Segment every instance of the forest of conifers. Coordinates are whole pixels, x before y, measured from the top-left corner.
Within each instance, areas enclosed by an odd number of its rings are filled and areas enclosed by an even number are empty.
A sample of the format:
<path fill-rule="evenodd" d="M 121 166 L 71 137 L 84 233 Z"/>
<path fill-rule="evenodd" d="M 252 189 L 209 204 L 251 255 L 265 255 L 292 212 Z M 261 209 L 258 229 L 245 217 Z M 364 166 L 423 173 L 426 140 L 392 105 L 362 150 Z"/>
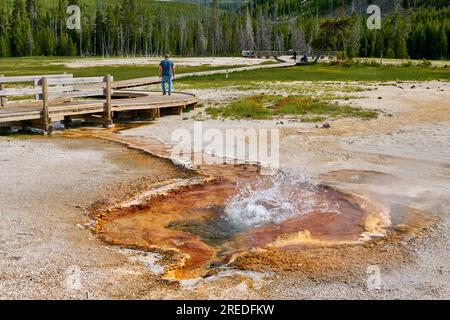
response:
<path fill-rule="evenodd" d="M 186 56 L 210 56 L 239 55 L 242 50 L 284 51 L 292 49 L 300 52 L 313 49 L 340 51 L 348 56 L 430 59 L 441 59 L 450 57 L 450 0 L 309 0 L 252 0 L 232 6 L 225 6 L 216 0 L 195 3 L 142 0 L 0 0 L 0 57 L 17 56 L 147 56 L 167 53 Z M 369 3 L 379 4 L 383 14 L 381 30 L 368 30 L 366 23 L 367 16 L 366 9 Z M 66 30 L 67 15 L 66 10 L 69 5 L 80 5 L 82 30 Z M 344 27 L 326 32 L 322 29 L 331 26 L 330 21 L 345 20 Z"/>

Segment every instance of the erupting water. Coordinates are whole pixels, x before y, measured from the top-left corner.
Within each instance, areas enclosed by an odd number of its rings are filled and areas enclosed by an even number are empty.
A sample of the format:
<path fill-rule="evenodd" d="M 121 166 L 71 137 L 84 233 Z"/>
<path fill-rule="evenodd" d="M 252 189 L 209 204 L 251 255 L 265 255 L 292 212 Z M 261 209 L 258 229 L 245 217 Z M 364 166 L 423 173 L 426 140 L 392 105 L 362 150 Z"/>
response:
<path fill-rule="evenodd" d="M 282 172 L 281 172 L 272 177 L 258 177 L 256 183 L 248 183 L 237 185 L 237 194 L 227 201 L 225 209 L 223 219 L 240 231 L 251 228 L 258 227 L 273 223 L 277 224 L 296 216 L 311 213 L 316 206 L 315 192 L 317 187 L 309 179 L 294 177 Z M 300 193 L 297 191 L 301 189 Z"/>

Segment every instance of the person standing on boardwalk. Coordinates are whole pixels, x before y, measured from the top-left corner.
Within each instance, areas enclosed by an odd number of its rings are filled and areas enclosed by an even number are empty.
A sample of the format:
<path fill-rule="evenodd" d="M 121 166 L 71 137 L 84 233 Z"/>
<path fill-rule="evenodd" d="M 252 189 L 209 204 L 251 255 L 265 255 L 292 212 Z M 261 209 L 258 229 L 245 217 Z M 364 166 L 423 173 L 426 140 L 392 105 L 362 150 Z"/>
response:
<path fill-rule="evenodd" d="M 160 62 L 160 72 L 159 77 L 161 78 L 163 95 L 166 95 L 167 91 L 166 90 L 166 83 L 168 83 L 168 94 L 171 95 L 173 91 L 173 88 L 172 81 L 175 76 L 175 68 L 173 63 L 170 59 L 169 61 L 170 56 L 166 53 L 165 58 L 165 59 Z"/>

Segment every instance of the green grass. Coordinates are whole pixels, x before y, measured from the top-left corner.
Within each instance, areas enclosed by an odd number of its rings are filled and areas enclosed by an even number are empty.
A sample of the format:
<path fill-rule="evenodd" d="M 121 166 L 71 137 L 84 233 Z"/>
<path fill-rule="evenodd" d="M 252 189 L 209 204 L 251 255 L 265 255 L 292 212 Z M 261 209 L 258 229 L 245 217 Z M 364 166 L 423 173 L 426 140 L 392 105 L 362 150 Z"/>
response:
<path fill-rule="evenodd" d="M 380 64 L 382 60 L 383 65 L 396 65 L 400 66 L 413 65 L 418 65 L 422 64 L 425 60 L 409 59 L 411 60 L 399 59 L 390 59 L 384 58 L 381 60 L 380 58 L 355 58 L 354 60 L 358 62 L 365 63 L 376 63 Z M 436 66 L 442 67 L 446 65 L 450 65 L 450 60 L 431 60 L 433 61 L 429 61 L 431 65 Z"/>
<path fill-rule="evenodd" d="M 131 65 L 104 66 L 80 68 L 67 68 L 64 63 L 80 58 L 50 57 L 25 57 L 23 58 L 0 58 L 0 74 L 7 76 L 37 75 L 67 73 L 74 74 L 75 77 L 85 77 L 100 76 L 109 74 L 113 75 L 116 81 L 138 78 L 157 76 L 159 72 L 158 65 L 135 66 Z M 221 69 L 225 67 L 213 67 L 205 65 L 203 66 L 177 66 L 177 73 L 185 73 Z M 102 58 L 89 58 L 89 60 L 96 59 Z"/>
<path fill-rule="evenodd" d="M 295 115 L 300 117 L 301 121 L 306 122 L 320 122 L 327 118 L 350 117 L 358 118 L 366 120 L 377 118 L 378 114 L 376 111 L 348 106 L 342 106 L 336 103 L 333 103 L 327 100 L 305 96 L 291 96 L 285 97 L 274 95 L 256 95 L 258 96 L 247 97 L 223 107 L 216 108 L 210 107 L 205 110 L 214 119 L 222 118 L 243 119 L 255 119 L 257 120 L 268 119 L 279 116 L 290 115 Z"/>
<path fill-rule="evenodd" d="M 305 117 L 301 119 L 302 122 L 307 123 L 311 123 L 322 122 L 326 120 L 326 118 L 321 116 L 313 116 L 309 117 Z"/>
<path fill-rule="evenodd" d="M 266 96 L 257 96 L 250 98 L 245 98 L 238 101 L 230 104 L 225 107 L 217 108 L 207 108 L 206 112 L 214 118 L 231 118 L 240 119 L 244 118 L 253 119 L 266 119 L 272 117 L 274 114 L 272 110 L 264 106 L 264 102 Z"/>
<path fill-rule="evenodd" d="M 360 81 L 371 82 L 376 81 L 380 82 L 393 81 L 409 81 L 450 80 L 450 69 L 448 68 L 411 66 L 407 67 L 397 66 L 366 66 L 362 65 L 346 66 L 336 66 L 324 64 L 311 65 L 294 67 L 281 69 L 264 69 L 230 74 L 228 80 L 222 75 L 213 75 L 205 77 L 192 77 L 178 80 L 180 83 L 189 87 L 204 88 L 214 88 L 231 86 L 248 88 L 251 82 L 268 82 L 281 81 L 285 82 L 296 81 Z"/>

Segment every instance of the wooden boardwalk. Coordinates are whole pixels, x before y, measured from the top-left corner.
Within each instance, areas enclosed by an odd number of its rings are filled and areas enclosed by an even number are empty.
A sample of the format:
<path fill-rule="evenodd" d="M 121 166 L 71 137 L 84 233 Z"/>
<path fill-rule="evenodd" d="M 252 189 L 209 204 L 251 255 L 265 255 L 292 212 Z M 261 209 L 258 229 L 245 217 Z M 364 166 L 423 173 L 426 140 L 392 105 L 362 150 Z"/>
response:
<path fill-rule="evenodd" d="M 114 92 L 111 104 L 113 113 L 132 111 L 147 111 L 148 117 L 159 117 L 162 109 L 167 109 L 174 114 L 180 114 L 184 108 L 192 108 L 198 103 L 198 99 L 192 95 L 184 93 L 175 93 L 170 96 L 164 96 L 160 93 L 139 91 L 126 91 L 122 90 Z M 101 116 L 104 112 L 105 99 L 91 99 L 89 100 L 67 102 L 58 102 L 50 103 L 48 107 L 49 111 L 49 117 L 51 121 L 59 121 L 71 118 L 84 118 L 90 120 L 95 120 L 95 116 L 99 115 L 98 121 L 102 122 Z M 11 124 L 15 122 L 22 122 L 26 121 L 31 127 L 38 123 L 42 118 L 42 103 L 38 101 L 26 103 L 12 103 L 4 109 L 0 109 L 0 125 Z"/>
<path fill-rule="evenodd" d="M 198 99 L 193 95 L 185 93 L 175 93 L 170 96 L 164 96 L 160 93 L 144 91 L 125 90 L 160 83 L 161 79 L 157 77 L 151 77 L 118 81 L 113 81 L 112 76 L 84 78 L 75 78 L 71 75 L 61 75 L 12 77 L 0 77 L 0 94 L 1 98 L 0 117 L 0 127 L 18 126 L 42 128 L 46 132 L 52 131 L 51 122 L 62 121 L 66 125 L 70 125 L 71 120 L 80 118 L 108 126 L 113 125 L 113 119 L 130 112 L 141 118 L 153 119 L 161 116 L 161 110 L 166 109 L 172 114 L 181 114 L 184 108 L 193 108 L 198 103 Z M 286 59 L 285 62 L 215 70 L 201 72 L 178 74 L 175 79 L 222 74 L 227 76 L 231 73 L 262 69 L 282 68 L 294 66 L 295 62 Z M 36 101 L 22 102 L 7 102 L 3 97 L 34 94 Z M 10 84 L 34 81 L 34 87 L 6 88 L 5 84 Z M 76 100 L 72 98 L 86 98 L 82 100 Z M 99 97 L 97 100 L 91 97 Z"/>

